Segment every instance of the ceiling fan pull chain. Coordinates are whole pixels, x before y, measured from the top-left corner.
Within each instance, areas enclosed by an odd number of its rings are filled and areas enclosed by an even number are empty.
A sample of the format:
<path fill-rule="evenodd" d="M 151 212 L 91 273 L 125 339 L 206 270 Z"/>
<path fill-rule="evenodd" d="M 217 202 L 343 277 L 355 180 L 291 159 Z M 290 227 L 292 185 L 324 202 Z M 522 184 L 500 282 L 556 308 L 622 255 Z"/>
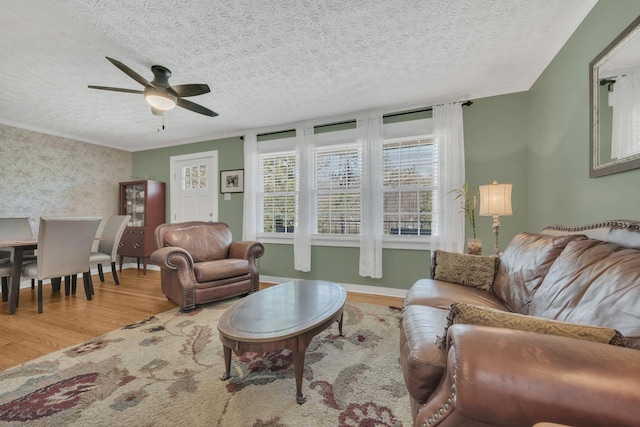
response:
<path fill-rule="evenodd" d="M 161 114 L 156 117 L 158 117 L 158 121 L 157 132 L 160 132 L 160 129 L 165 130 L 164 118 L 164 114 Z"/>

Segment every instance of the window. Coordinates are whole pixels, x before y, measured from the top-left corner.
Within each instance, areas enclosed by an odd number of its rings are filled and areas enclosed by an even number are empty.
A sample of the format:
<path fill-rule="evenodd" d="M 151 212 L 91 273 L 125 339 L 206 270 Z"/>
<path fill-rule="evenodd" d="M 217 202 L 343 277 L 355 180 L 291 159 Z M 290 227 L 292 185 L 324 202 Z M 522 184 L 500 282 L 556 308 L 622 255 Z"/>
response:
<path fill-rule="evenodd" d="M 258 206 L 262 213 L 262 231 L 268 233 L 293 233 L 294 228 L 295 212 L 296 168 L 296 157 L 294 152 L 259 155 L 259 164 L 262 187 L 258 191 Z"/>
<path fill-rule="evenodd" d="M 308 219 L 313 244 L 325 245 L 356 246 L 361 232 L 361 209 L 372 209 L 362 205 L 363 176 L 362 163 L 363 149 L 357 142 L 355 129 L 315 133 L 307 164 L 298 164 L 301 158 L 295 147 L 299 140 L 291 137 L 262 141 L 258 153 L 259 182 L 256 201 L 257 213 L 257 231 L 263 239 L 292 239 L 295 225 L 297 204 L 304 198 L 310 199 L 310 215 Z M 383 192 L 380 198 L 382 213 L 382 232 L 386 247 L 422 248 L 424 238 L 435 235 L 437 225 L 433 211 L 435 197 L 438 193 L 438 149 L 431 136 L 420 134 L 431 130 L 422 122 L 385 124 L 385 139 L 382 145 L 382 158 Z M 308 194 L 300 186 L 300 173 L 311 170 Z"/>
<path fill-rule="evenodd" d="M 358 235 L 360 231 L 361 179 L 361 151 L 355 143 L 345 145 L 319 148 L 315 150 L 315 174 L 317 235 Z"/>
<path fill-rule="evenodd" d="M 203 164 L 202 165 L 198 165 L 182 167 L 181 176 L 181 185 L 183 190 L 188 190 L 207 189 L 207 165 Z"/>
<path fill-rule="evenodd" d="M 385 141 L 383 147 L 384 187 L 383 206 L 384 219 L 383 230 L 383 235 L 431 235 L 432 212 L 435 175 L 436 146 L 431 139 L 423 138 L 410 138 Z"/>

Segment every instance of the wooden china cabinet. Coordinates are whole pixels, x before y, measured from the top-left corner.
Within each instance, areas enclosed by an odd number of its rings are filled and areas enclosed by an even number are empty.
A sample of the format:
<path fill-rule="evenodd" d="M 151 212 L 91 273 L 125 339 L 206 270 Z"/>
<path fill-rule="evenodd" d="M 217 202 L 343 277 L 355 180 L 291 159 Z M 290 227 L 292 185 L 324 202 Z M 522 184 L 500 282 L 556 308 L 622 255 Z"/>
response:
<path fill-rule="evenodd" d="M 119 244 L 118 254 L 120 259 L 120 271 L 121 271 L 124 257 L 137 258 L 138 270 L 140 267 L 140 262 L 142 258 L 144 275 L 146 274 L 147 260 L 155 249 L 154 232 L 156 227 L 165 222 L 165 183 L 152 180 L 138 180 L 140 181 L 123 182 L 119 183 L 119 210 L 121 215 L 130 215 L 131 219 L 126 227 Z"/>

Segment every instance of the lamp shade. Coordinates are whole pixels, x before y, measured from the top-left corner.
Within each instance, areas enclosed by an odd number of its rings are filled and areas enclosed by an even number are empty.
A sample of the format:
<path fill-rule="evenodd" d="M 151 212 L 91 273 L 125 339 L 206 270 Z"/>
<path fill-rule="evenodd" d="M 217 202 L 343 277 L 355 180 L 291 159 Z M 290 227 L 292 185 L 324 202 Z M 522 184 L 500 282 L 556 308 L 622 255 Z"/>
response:
<path fill-rule="evenodd" d="M 480 204 L 479 215 L 486 216 L 500 215 L 501 216 L 513 214 L 511 202 L 512 184 L 498 184 L 495 180 L 492 184 L 479 186 L 480 200 Z"/>

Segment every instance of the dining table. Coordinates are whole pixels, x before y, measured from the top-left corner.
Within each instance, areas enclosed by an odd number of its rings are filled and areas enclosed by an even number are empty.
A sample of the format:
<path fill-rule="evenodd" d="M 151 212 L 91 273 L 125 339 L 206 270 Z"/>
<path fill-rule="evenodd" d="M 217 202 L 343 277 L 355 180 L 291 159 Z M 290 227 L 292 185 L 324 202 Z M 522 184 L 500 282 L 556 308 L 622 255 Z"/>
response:
<path fill-rule="evenodd" d="M 14 315 L 18 304 L 18 298 L 20 290 L 20 281 L 21 277 L 24 251 L 29 250 L 36 249 L 38 240 L 30 237 L 29 238 L 19 239 L 0 239 L 0 248 L 11 248 L 11 260 L 12 266 L 8 289 L 8 315 Z"/>

